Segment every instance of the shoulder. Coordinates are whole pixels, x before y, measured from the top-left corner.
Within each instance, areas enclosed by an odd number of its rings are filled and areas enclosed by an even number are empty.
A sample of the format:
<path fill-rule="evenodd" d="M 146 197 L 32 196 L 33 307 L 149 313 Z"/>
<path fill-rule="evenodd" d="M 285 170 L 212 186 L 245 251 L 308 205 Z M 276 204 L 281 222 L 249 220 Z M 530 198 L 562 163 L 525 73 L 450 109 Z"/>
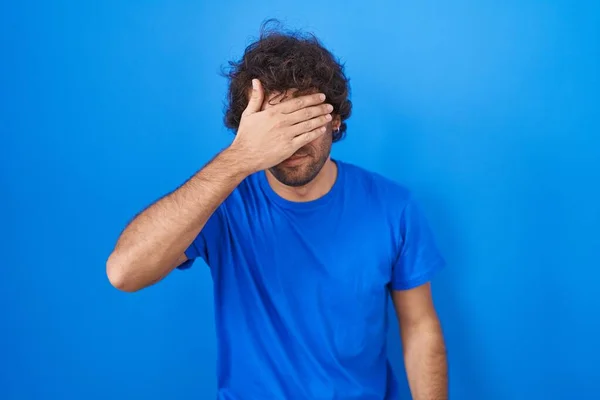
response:
<path fill-rule="evenodd" d="M 412 230 L 418 231 L 425 221 L 419 216 L 419 210 L 414 199 L 412 191 L 406 185 L 380 173 L 349 163 L 341 163 L 345 177 L 346 195 L 349 200 L 345 202 L 353 207 L 355 221 L 359 219 L 370 229 L 378 227 L 391 236 L 391 242 L 398 245 L 403 243 L 409 224 Z M 393 254 L 398 250 L 394 248 Z"/>
<path fill-rule="evenodd" d="M 344 170 L 346 178 L 346 183 L 352 190 L 363 193 L 371 199 L 383 205 L 392 205 L 396 208 L 402 209 L 410 200 L 411 194 L 409 188 L 401 183 L 379 173 L 351 163 L 338 161 L 336 160 Z"/>
<path fill-rule="evenodd" d="M 262 205 L 262 190 L 258 174 L 254 174 L 245 178 L 230 194 L 221 205 L 219 208 L 221 212 L 225 212 L 228 214 L 248 213 L 253 208 Z"/>

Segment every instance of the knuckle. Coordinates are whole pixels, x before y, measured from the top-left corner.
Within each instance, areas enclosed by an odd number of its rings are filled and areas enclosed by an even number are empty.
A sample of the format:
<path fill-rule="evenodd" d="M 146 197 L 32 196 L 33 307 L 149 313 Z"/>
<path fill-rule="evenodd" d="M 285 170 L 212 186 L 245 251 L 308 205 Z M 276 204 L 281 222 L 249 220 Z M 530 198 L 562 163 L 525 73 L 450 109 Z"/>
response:
<path fill-rule="evenodd" d="M 297 98 L 295 101 L 295 103 L 296 107 L 301 108 L 302 108 L 304 104 L 304 100 L 301 98 Z"/>

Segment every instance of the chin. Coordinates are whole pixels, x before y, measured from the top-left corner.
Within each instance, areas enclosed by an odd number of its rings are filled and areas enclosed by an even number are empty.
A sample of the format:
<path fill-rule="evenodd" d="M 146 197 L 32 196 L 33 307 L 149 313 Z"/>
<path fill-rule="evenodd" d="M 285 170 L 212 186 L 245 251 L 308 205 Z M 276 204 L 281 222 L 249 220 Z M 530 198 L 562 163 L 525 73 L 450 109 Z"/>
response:
<path fill-rule="evenodd" d="M 311 155 L 307 155 L 302 157 L 292 157 L 284 161 L 278 165 L 270 169 L 270 171 L 275 178 L 281 183 L 287 186 L 294 187 L 301 187 L 307 185 L 316 178 L 328 159 L 328 152 L 320 155 L 322 156 L 316 158 Z"/>
<path fill-rule="evenodd" d="M 296 166 L 290 167 L 292 166 L 281 165 L 274 167 L 270 170 L 272 174 L 278 181 L 287 186 L 294 187 L 300 187 L 309 183 L 317 176 L 320 169 L 315 170 L 306 164 Z"/>

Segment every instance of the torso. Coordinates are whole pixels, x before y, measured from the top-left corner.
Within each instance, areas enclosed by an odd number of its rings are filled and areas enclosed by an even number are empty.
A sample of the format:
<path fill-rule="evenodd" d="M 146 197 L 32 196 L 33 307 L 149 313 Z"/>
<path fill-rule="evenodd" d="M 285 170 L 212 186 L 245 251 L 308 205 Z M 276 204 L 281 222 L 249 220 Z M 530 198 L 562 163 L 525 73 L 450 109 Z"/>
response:
<path fill-rule="evenodd" d="M 338 162 L 339 176 L 331 191 L 325 196 L 313 202 L 295 203 L 284 200 L 273 193 L 262 173 L 249 177 L 227 200 L 220 209 L 221 235 L 207 238 L 208 261 L 214 281 L 219 355 L 219 389 L 221 398 L 238 398 L 244 390 L 250 395 L 244 398 L 278 399 L 307 398 L 382 399 L 388 391 L 391 377 L 386 355 L 386 345 L 389 284 L 399 244 L 396 218 L 399 219 L 401 204 L 389 207 L 389 196 L 397 196 L 399 202 L 404 194 L 403 189 L 356 167 Z"/>

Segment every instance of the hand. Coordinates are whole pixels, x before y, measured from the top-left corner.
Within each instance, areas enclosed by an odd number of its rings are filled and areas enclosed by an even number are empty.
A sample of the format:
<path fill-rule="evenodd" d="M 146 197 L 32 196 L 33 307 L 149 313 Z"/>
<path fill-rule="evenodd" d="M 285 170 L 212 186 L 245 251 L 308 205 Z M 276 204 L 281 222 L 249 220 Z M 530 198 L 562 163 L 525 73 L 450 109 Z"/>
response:
<path fill-rule="evenodd" d="M 330 113 L 334 110 L 330 104 L 324 104 L 325 95 L 319 93 L 303 96 L 285 101 L 261 112 L 264 96 L 264 92 L 259 80 L 254 79 L 252 93 L 247 107 L 243 113 L 236 137 L 231 146 L 235 148 L 238 154 L 242 154 L 247 167 L 253 172 L 271 168 L 293 155 L 298 149 L 316 139 L 326 132 L 326 125 L 333 119 Z"/>

